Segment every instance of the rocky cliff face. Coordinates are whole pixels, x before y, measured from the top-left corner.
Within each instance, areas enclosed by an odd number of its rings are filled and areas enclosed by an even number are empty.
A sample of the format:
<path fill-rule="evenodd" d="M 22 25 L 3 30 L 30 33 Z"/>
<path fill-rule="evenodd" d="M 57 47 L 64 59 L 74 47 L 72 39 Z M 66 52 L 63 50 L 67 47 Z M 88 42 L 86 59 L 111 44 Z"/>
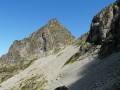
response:
<path fill-rule="evenodd" d="M 27 67 L 34 61 L 40 57 L 42 57 L 46 55 L 51 53 L 52 54 L 57 53 L 60 49 L 64 48 L 68 45 L 72 43 L 74 40 L 74 36 L 71 35 L 65 27 L 60 24 L 57 19 L 53 18 L 44 26 L 37 31 L 31 34 L 29 37 L 19 41 L 18 40 L 14 41 L 13 45 L 10 48 L 7 54 L 3 55 L 0 59 L 1 70 L 0 71 L 2 72 L 0 73 L 3 77 L 4 75 L 2 73 L 3 71 L 4 73 L 7 71 L 8 71 L 7 74 L 8 78 L 9 76 L 8 72 L 13 72 L 17 70 L 23 69 Z M 6 78 L 6 76 L 2 78 L 2 79 Z"/>
<path fill-rule="evenodd" d="M 99 55 L 104 57 L 109 55 L 114 52 L 120 51 L 120 1 L 118 1 L 114 3 L 105 8 L 99 13 L 95 16 L 94 17 L 91 24 L 91 28 L 89 33 L 90 33 L 88 37 L 87 42 L 89 42 L 95 45 L 101 45 L 101 49 L 100 50 Z"/>

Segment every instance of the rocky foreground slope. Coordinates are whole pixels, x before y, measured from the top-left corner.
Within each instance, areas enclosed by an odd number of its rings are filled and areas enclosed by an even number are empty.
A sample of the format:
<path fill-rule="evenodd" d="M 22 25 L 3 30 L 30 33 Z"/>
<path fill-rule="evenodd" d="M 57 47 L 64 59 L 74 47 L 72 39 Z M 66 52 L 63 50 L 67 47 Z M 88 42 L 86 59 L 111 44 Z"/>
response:
<path fill-rule="evenodd" d="M 120 90 L 120 34 L 120 1 L 118 0 L 116 2 L 112 4 L 105 8 L 93 18 L 91 25 L 90 31 L 87 33 L 83 35 L 77 40 L 74 43 L 74 37 L 55 19 L 53 19 L 47 24 L 39 30 L 36 32 L 30 35 L 30 37 L 23 40 L 14 42 L 9 51 L 7 54 L 1 57 L 1 71 L 0 76 L 1 74 L 1 79 L 0 90 L 53 90 L 57 87 L 65 85 L 68 89 L 69 90 Z"/>

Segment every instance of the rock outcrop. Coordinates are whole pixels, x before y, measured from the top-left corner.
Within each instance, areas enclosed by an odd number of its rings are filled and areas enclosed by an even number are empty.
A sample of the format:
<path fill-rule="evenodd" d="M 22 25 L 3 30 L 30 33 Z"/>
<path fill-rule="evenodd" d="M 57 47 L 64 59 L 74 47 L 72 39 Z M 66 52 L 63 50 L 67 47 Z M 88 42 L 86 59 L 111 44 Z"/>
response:
<path fill-rule="evenodd" d="M 119 29 L 120 25 L 120 1 L 116 1 L 116 2 L 103 9 L 102 11 L 95 16 L 94 17 L 92 21 L 90 30 L 89 35 L 87 41 L 87 42 L 97 45 L 101 45 L 101 50 L 100 48 L 99 56 L 105 57 L 111 54 L 111 53 L 120 51 L 120 27 Z"/>

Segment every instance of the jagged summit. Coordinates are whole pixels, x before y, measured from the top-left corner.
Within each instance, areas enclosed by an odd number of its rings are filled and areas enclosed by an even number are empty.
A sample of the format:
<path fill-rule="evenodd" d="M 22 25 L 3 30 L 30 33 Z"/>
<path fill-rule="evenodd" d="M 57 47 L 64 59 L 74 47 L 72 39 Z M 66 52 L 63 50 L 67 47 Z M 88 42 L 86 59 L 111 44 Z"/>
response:
<path fill-rule="evenodd" d="M 50 25 L 48 26 L 53 27 L 57 25 L 61 25 L 59 21 L 58 22 L 57 18 L 53 18 L 49 21 L 48 21 L 47 25 Z"/>
<path fill-rule="evenodd" d="M 59 22 L 57 18 L 53 18 L 48 21 L 49 22 Z"/>

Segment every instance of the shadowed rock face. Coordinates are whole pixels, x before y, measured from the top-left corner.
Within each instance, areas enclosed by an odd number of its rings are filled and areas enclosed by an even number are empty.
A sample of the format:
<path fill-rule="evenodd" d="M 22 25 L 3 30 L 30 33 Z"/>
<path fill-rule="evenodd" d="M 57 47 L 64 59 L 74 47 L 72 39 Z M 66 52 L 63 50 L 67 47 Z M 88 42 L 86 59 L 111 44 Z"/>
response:
<path fill-rule="evenodd" d="M 5 66 L 15 67 L 13 71 L 16 70 L 23 69 L 27 67 L 35 60 L 39 57 L 41 57 L 46 53 L 47 55 L 47 52 L 52 50 L 53 52 L 51 53 L 56 53 L 61 49 L 72 43 L 74 40 L 75 39 L 74 36 L 71 35 L 65 27 L 60 24 L 57 19 L 54 18 L 52 19 L 44 26 L 37 31 L 31 34 L 29 37 L 19 41 L 18 40 L 14 41 L 13 46 L 12 44 L 7 54 L 3 55 L 0 59 L 0 66 L 1 64 L 0 68 L 3 69 L 3 65 L 5 69 L 7 67 Z M 4 72 L 7 70 L 1 70 Z M 10 75 L 8 74 L 7 74 L 8 76 Z M 0 75 L 2 75 L 1 73 Z"/>
<path fill-rule="evenodd" d="M 109 33 L 112 28 L 113 16 L 114 18 L 113 12 L 113 8 L 115 8 L 111 5 L 108 7 L 107 7 L 98 14 L 95 16 L 94 17 L 92 21 L 91 26 L 89 37 L 88 39 L 90 39 L 88 41 L 92 43 L 98 44 L 102 44 L 102 40 L 103 42 L 108 36 L 107 37 L 108 31 Z"/>
<path fill-rule="evenodd" d="M 99 55 L 104 57 L 110 55 L 111 53 L 120 51 L 120 1 L 118 1 L 114 3 L 104 9 L 99 13 L 95 16 L 94 17 L 92 21 L 90 30 L 89 35 L 87 39 L 87 42 L 92 43 L 96 45 L 101 45 L 101 49 L 100 50 Z"/>

